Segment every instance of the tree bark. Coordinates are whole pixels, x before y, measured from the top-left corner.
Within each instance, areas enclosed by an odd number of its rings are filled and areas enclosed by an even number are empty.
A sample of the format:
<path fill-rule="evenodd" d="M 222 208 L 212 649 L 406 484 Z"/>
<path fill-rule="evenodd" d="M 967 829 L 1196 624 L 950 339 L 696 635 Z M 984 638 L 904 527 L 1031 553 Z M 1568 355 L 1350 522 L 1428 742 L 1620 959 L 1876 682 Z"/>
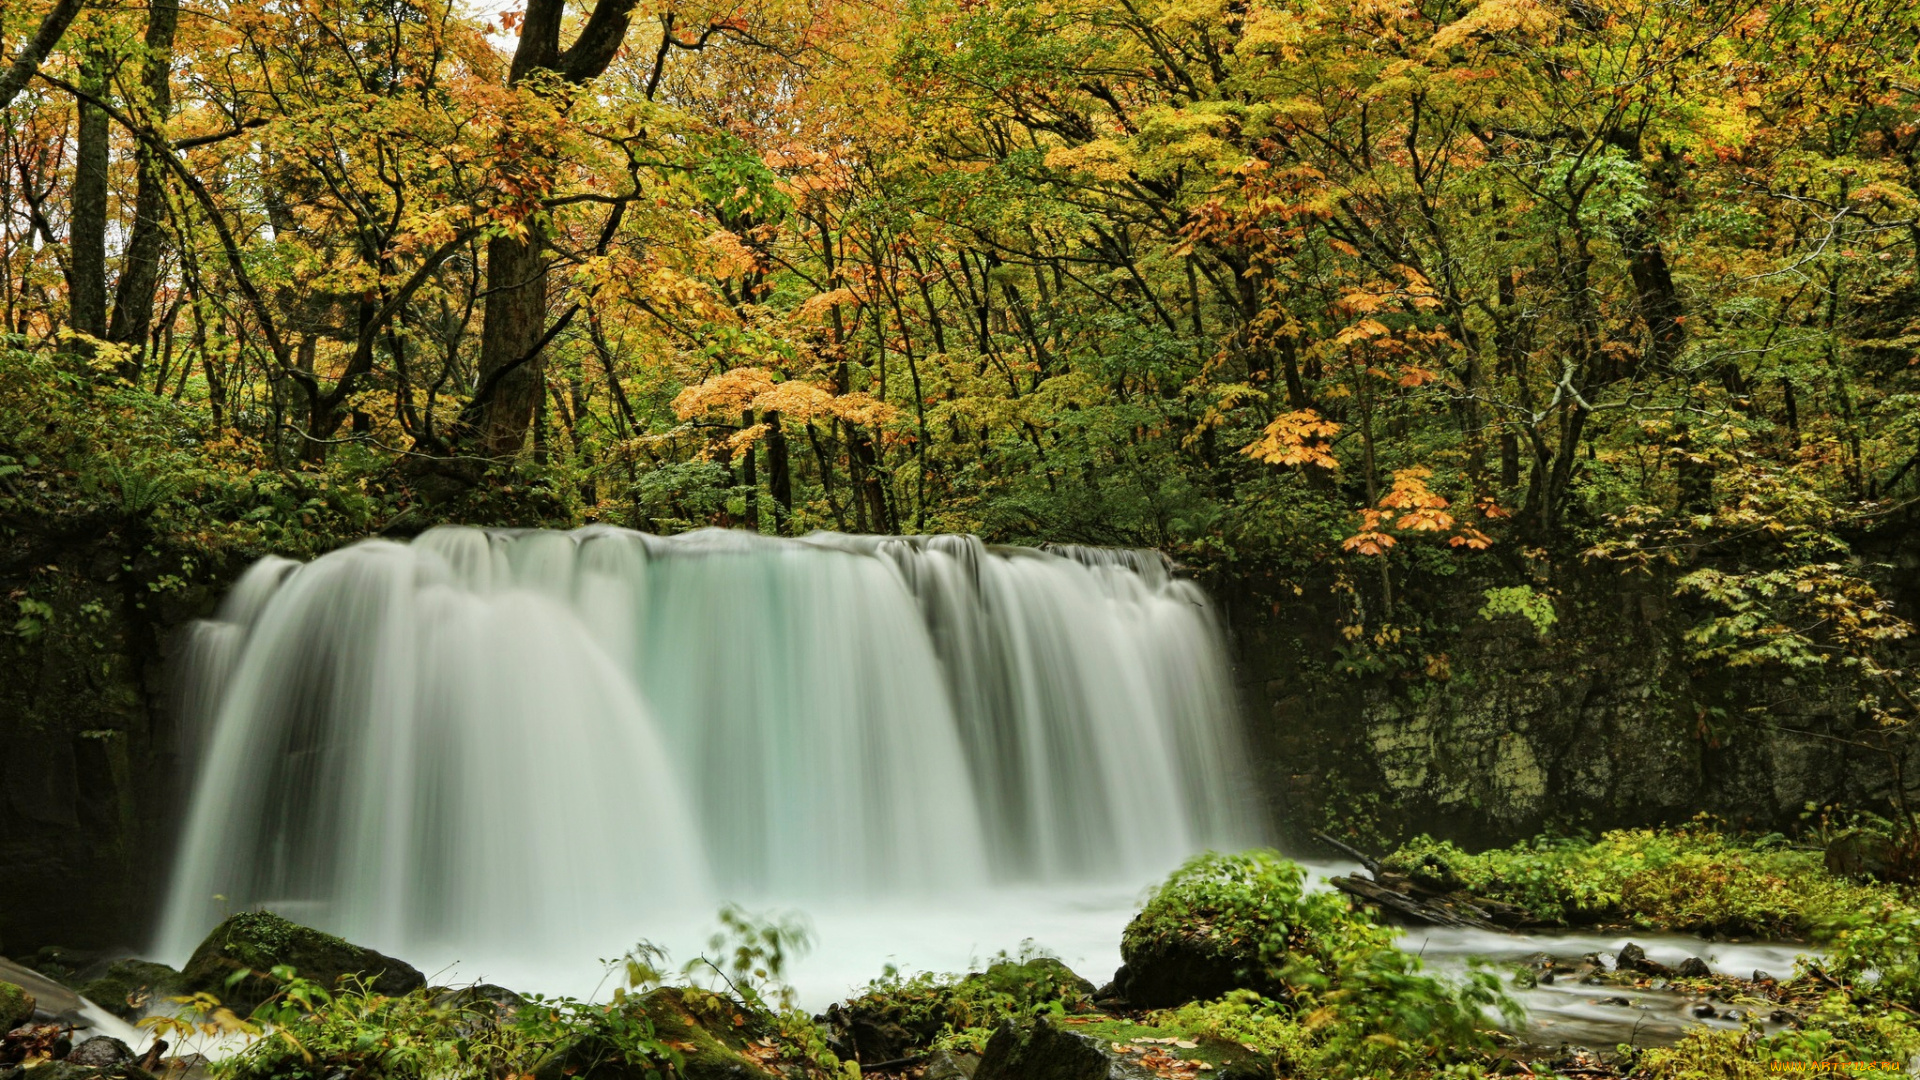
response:
<path fill-rule="evenodd" d="M 71 191 L 69 287 L 70 321 L 74 330 L 98 338 L 106 337 L 106 226 L 108 191 L 109 139 L 108 116 L 103 109 L 83 99 L 75 102 L 78 112 L 75 175 Z M 94 51 L 86 59 L 81 80 L 88 92 L 97 96 L 105 92 L 104 58 Z"/>
<path fill-rule="evenodd" d="M 155 157 L 156 151 L 143 140 L 137 148 L 138 173 L 136 187 L 134 219 L 116 292 L 107 336 L 112 342 L 131 348 L 121 374 L 131 380 L 139 379 L 152 323 L 161 262 L 164 254 L 167 207 L 166 165 Z M 142 79 L 147 101 L 136 111 L 155 130 L 164 132 L 171 108 L 170 71 L 180 0 L 151 0 L 144 42 L 147 48 Z"/>
<path fill-rule="evenodd" d="M 537 219 L 528 219 L 523 237 L 496 237 L 488 243 L 486 288 L 488 297 L 484 314 L 478 375 L 480 392 L 489 396 L 482 403 L 478 439 L 487 457 L 509 457 L 522 447 L 544 393 L 544 336 L 547 302 L 547 262 L 545 228 Z M 530 0 L 509 74 L 509 85 L 518 85 L 539 72 L 552 72 L 577 85 L 600 75 L 616 54 L 624 38 L 636 0 L 599 0 L 573 44 L 563 51 L 559 42 L 565 0 Z"/>
<path fill-rule="evenodd" d="M 22 47 L 13 64 L 0 78 L 0 109 L 9 105 L 32 77 L 81 9 L 81 0 L 59 0 L 46 16 L 34 36 Z"/>

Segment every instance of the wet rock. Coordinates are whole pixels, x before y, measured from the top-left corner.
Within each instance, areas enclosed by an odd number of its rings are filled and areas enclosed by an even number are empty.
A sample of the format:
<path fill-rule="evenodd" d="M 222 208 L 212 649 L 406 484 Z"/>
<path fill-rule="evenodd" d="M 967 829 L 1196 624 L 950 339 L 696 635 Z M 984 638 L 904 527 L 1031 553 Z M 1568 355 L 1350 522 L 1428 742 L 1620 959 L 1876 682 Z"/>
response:
<path fill-rule="evenodd" d="M 424 975 L 406 963 L 317 930 L 296 924 L 269 912 L 249 912 L 232 916 L 215 929 L 194 953 L 181 974 L 185 989 L 213 993 L 238 1014 L 245 1015 L 277 992 L 280 984 L 268 974 L 276 966 L 291 966 L 299 976 L 331 989 L 350 976 L 358 976 L 370 991 L 391 996 L 403 995 L 426 985 Z M 245 976 L 229 990 L 227 980 L 238 972 Z"/>
<path fill-rule="evenodd" d="M 166 965 L 135 959 L 121 959 L 106 965 L 103 972 L 80 987 L 83 996 L 125 1020 L 133 1023 L 148 1012 L 151 1006 L 183 993 L 185 986 L 182 974 Z"/>
<path fill-rule="evenodd" d="M 108 1036 L 95 1036 L 76 1045 L 65 1060 L 71 1064 L 92 1067 L 108 1067 L 131 1061 L 134 1057 L 132 1049 L 119 1039 Z"/>
<path fill-rule="evenodd" d="M 1885 835 L 1859 830 L 1854 830 L 1840 835 L 1830 842 L 1824 854 L 1825 867 L 1836 876 L 1887 882 L 1912 882 L 1920 871 L 1920 852 L 1912 851 Z"/>
<path fill-rule="evenodd" d="M 1793 1023 L 1797 1018 L 1790 1012 L 1783 1009 L 1775 1009 L 1768 1017 L 1769 1022 L 1783 1025 Z"/>
<path fill-rule="evenodd" d="M 0 1064 L 10 1064 L 31 1058 L 44 1058 L 58 1061 L 66 1057 L 71 1050 L 70 1028 L 64 1023 L 24 1024 L 13 1028 L 0 1037 Z"/>
<path fill-rule="evenodd" d="M 9 982 L 0 982 L 0 1032 L 9 1031 L 31 1019 L 36 1007 L 36 999 L 19 986 Z"/>
<path fill-rule="evenodd" d="M 1693 1006 L 1690 1010 L 1691 1014 L 1695 1017 L 1704 1019 L 1716 1017 L 1718 1014 L 1717 1010 L 1709 1003 L 1702 1002 Z"/>
<path fill-rule="evenodd" d="M 1663 977 L 1672 976 L 1672 970 L 1661 964 L 1648 958 L 1643 949 L 1635 943 L 1629 943 L 1620 950 L 1616 960 L 1616 969 L 1620 971 L 1631 971 L 1643 974 Z"/>
<path fill-rule="evenodd" d="M 1045 1017 L 1024 1026 L 1004 1021 L 988 1042 L 972 1080 L 1150 1080 L 1155 1074 L 1114 1051 L 1105 1040 L 1057 1026 Z"/>
<path fill-rule="evenodd" d="M 16 1068 L 10 1071 L 0 1069 L 0 1080 L 157 1080 L 153 1075 L 132 1062 L 124 1062 L 108 1067 L 98 1067 L 75 1064 L 69 1060 L 61 1060 L 31 1068 Z"/>
<path fill-rule="evenodd" d="M 669 987 L 657 989 L 637 998 L 629 998 L 627 1006 L 651 1024 L 656 1038 L 674 1048 L 683 1058 L 676 1075 L 681 1080 L 780 1080 L 780 1073 L 750 1054 L 765 1047 L 749 1041 L 749 1017 L 727 1000 L 699 990 Z M 572 1042 L 531 1069 L 534 1080 L 646 1080 L 660 1076 L 656 1061 L 628 1061 L 617 1045 L 591 1037 Z"/>
<path fill-rule="evenodd" d="M 991 1038 L 971 1080 L 1144 1080 L 1160 1076 L 1201 1074 L 1217 1080 L 1274 1080 L 1271 1061 L 1235 1043 L 1209 1038 L 1179 1043 L 1180 1050 L 1169 1046 L 1172 1038 L 1117 1044 L 1045 1017 L 1026 1023 L 1003 1022 Z M 1203 1072 L 1197 1062 L 1212 1062 L 1212 1068 Z"/>
<path fill-rule="evenodd" d="M 843 1058 L 852 1057 L 864 1065 L 896 1061 L 924 1052 L 945 1027 L 968 1027 L 964 1007 L 956 1011 L 955 1000 L 990 998 L 1010 1001 L 1018 1014 L 1056 1006 L 1073 1013 L 1090 1011 L 1099 991 L 1055 957 L 1034 957 L 1018 960 L 1006 958 L 989 965 L 985 971 L 971 973 L 950 988 L 901 986 L 892 991 L 875 990 L 846 1002 L 835 1004 L 818 1020 L 829 1029 L 828 1045 Z"/>
<path fill-rule="evenodd" d="M 935 1051 L 928 1056 L 922 1080 L 973 1080 L 979 1067 L 981 1059 L 979 1055 L 960 1052 Z"/>
<path fill-rule="evenodd" d="M 1683 978 L 1701 978 L 1708 977 L 1713 973 L 1705 961 L 1698 957 L 1687 957 L 1674 971 L 1675 976 Z"/>
<path fill-rule="evenodd" d="M 1769 973 L 1763 970 L 1756 969 L 1752 974 L 1751 981 L 1759 983 L 1771 983 L 1775 981 L 1774 977 Z"/>
<path fill-rule="evenodd" d="M 1630 1007 L 1632 1003 L 1630 999 L 1620 996 L 1599 999 L 1595 999 L 1593 1003 L 1599 1005 L 1623 1007 Z"/>

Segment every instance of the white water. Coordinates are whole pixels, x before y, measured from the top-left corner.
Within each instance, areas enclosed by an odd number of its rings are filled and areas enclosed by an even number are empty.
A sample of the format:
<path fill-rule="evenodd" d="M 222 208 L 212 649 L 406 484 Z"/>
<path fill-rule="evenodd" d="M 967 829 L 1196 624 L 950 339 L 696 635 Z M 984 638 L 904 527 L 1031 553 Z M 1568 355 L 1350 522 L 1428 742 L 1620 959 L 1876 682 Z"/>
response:
<path fill-rule="evenodd" d="M 1260 839 L 1217 627 L 1202 594 L 1149 552 L 988 549 L 972 538 L 811 537 L 793 542 L 710 530 L 668 540 L 598 527 L 567 533 L 435 529 L 409 544 L 370 540 L 302 565 L 269 557 L 246 574 L 216 621 L 201 628 L 186 692 L 198 777 L 157 953 L 178 963 L 226 912 L 264 906 L 420 964 L 461 960 L 457 975 L 568 991 L 540 972 L 582 973 L 646 936 L 687 958 L 724 900 L 810 913 L 819 932 L 818 961 L 801 973 L 804 996 L 828 999 L 893 962 L 925 969 L 1014 948 L 1026 937 L 1107 971 L 1132 897 L 1190 853 Z"/>

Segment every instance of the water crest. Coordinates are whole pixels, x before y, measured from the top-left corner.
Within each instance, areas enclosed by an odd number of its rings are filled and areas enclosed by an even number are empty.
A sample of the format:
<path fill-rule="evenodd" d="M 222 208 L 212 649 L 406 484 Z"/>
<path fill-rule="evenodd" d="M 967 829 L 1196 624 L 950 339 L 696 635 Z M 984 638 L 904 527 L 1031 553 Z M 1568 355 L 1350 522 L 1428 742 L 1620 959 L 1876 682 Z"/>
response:
<path fill-rule="evenodd" d="M 968 536 L 888 538 L 824 534 L 788 541 L 712 529 L 667 539 L 596 526 L 570 533 L 447 528 L 401 543 L 368 540 L 302 565 L 268 557 L 248 572 L 216 619 L 198 628 L 182 697 L 196 784 L 158 950 L 178 960 L 225 911 L 261 905 L 393 952 L 515 949 L 601 956 L 630 942 L 650 916 L 731 899 L 797 905 L 942 895 L 1044 882 L 1147 881 L 1200 847 L 1245 844 L 1259 834 L 1217 625 L 1202 593 L 1152 552 L 991 548 Z"/>

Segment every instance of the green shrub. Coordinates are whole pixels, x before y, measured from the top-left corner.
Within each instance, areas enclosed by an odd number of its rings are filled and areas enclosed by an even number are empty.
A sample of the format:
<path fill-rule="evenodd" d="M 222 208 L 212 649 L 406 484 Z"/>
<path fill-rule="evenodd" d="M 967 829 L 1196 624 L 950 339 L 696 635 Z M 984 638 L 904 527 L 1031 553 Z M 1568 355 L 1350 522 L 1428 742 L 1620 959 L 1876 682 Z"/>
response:
<path fill-rule="evenodd" d="M 1519 1021 L 1519 1007 L 1501 991 L 1497 976 L 1477 969 L 1455 982 L 1424 974 L 1419 959 L 1393 946 L 1398 931 L 1381 925 L 1338 893 L 1306 891 L 1304 868 L 1267 850 L 1232 855 L 1206 854 L 1188 862 L 1151 898 L 1123 936 L 1123 955 L 1131 966 L 1144 957 L 1195 948 L 1231 960 L 1244 986 L 1212 1002 L 1191 1004 L 1156 1015 L 1201 1034 L 1214 1034 L 1270 1049 L 1284 1066 L 1308 1075 L 1367 1076 L 1429 1069 L 1472 1060 L 1490 1048 L 1491 1012 Z"/>

